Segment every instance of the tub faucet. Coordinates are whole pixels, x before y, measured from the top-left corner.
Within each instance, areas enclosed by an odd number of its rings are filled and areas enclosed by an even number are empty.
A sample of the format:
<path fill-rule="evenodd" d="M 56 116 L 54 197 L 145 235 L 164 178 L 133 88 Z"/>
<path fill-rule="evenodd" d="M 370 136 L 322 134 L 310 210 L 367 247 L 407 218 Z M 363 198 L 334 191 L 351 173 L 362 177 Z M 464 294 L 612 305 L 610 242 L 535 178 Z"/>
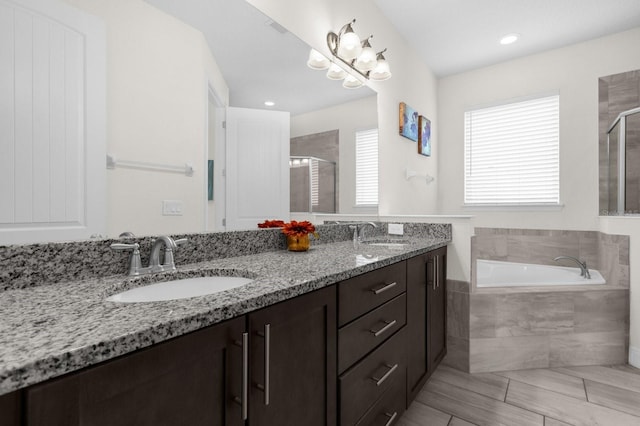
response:
<path fill-rule="evenodd" d="M 591 279 L 590 273 L 588 268 L 587 265 L 586 261 L 581 261 L 576 258 L 569 256 L 559 256 L 553 259 L 557 262 L 560 260 L 567 259 L 567 260 L 571 260 L 578 264 L 580 268 L 581 272 L 581 276 L 586 278 L 587 279 Z"/>

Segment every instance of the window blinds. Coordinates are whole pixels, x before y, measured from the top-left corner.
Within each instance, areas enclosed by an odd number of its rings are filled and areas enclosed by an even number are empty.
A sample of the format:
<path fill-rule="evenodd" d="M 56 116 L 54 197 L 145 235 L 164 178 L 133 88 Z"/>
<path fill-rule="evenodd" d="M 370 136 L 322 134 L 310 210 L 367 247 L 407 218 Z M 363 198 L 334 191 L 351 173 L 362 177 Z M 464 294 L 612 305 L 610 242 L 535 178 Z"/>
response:
<path fill-rule="evenodd" d="M 355 169 L 356 175 L 356 205 L 378 205 L 378 129 L 371 129 L 356 132 L 356 165 Z"/>
<path fill-rule="evenodd" d="M 465 204 L 480 205 L 514 205 L 559 204 L 559 95 L 552 96 L 475 110 L 465 112 Z"/>

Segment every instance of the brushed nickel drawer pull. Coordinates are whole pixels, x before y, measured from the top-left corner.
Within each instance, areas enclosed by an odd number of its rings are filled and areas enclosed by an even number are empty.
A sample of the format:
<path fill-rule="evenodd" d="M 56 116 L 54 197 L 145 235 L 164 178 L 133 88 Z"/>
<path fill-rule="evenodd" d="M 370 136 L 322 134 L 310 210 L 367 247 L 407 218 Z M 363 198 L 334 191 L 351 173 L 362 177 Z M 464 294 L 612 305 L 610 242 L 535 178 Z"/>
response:
<path fill-rule="evenodd" d="M 370 330 L 370 332 L 374 334 L 375 337 L 377 337 L 385 332 L 394 326 L 397 322 L 396 320 L 391 320 L 393 321 L 384 321 L 386 325 L 380 329 L 376 331 L 377 330 Z"/>
<path fill-rule="evenodd" d="M 385 364 L 385 366 L 390 369 L 380 378 L 375 377 L 371 377 L 372 380 L 375 381 L 377 386 L 379 386 L 397 369 L 399 365 L 396 363 L 395 365 L 391 366 L 387 364 Z"/>
<path fill-rule="evenodd" d="M 392 413 L 394 414 L 386 413 L 383 414 L 391 419 L 385 424 L 385 426 L 389 426 L 393 423 L 396 418 L 398 413 L 396 412 Z"/>
<path fill-rule="evenodd" d="M 391 282 L 391 283 L 383 285 L 384 286 L 374 289 L 370 290 L 376 295 L 377 295 L 386 291 L 396 286 L 397 284 L 397 282 Z"/>

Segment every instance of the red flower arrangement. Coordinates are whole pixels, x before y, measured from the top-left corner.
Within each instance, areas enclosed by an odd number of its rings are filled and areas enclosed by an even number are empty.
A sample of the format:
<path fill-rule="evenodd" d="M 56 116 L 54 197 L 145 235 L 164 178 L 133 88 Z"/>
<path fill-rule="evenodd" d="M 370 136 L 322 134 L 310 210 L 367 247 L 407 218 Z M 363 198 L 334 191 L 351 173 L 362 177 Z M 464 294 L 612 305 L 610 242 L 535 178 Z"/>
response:
<path fill-rule="evenodd" d="M 280 228 L 285 226 L 285 225 L 284 221 L 280 220 L 266 220 L 262 223 L 258 223 L 258 228 Z"/>
<path fill-rule="evenodd" d="M 292 221 L 289 223 L 284 223 L 282 233 L 289 237 L 300 237 L 304 236 L 308 234 L 313 234 L 315 238 L 318 238 L 318 235 L 315 231 L 315 226 L 311 223 L 307 221 L 298 222 L 296 221 Z"/>

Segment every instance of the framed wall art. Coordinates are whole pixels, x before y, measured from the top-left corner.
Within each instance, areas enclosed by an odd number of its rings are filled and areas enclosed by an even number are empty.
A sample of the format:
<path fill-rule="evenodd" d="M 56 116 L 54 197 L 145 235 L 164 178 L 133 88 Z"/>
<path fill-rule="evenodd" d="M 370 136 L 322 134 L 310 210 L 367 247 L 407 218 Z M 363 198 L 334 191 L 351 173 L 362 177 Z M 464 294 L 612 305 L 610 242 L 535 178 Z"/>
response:
<path fill-rule="evenodd" d="M 413 141 L 418 141 L 418 113 L 412 108 L 402 101 L 399 105 L 399 131 L 400 135 L 405 137 Z"/>
<path fill-rule="evenodd" d="M 419 124 L 418 147 L 418 153 L 425 156 L 431 156 L 431 125 L 430 120 L 423 116 L 419 116 Z"/>

